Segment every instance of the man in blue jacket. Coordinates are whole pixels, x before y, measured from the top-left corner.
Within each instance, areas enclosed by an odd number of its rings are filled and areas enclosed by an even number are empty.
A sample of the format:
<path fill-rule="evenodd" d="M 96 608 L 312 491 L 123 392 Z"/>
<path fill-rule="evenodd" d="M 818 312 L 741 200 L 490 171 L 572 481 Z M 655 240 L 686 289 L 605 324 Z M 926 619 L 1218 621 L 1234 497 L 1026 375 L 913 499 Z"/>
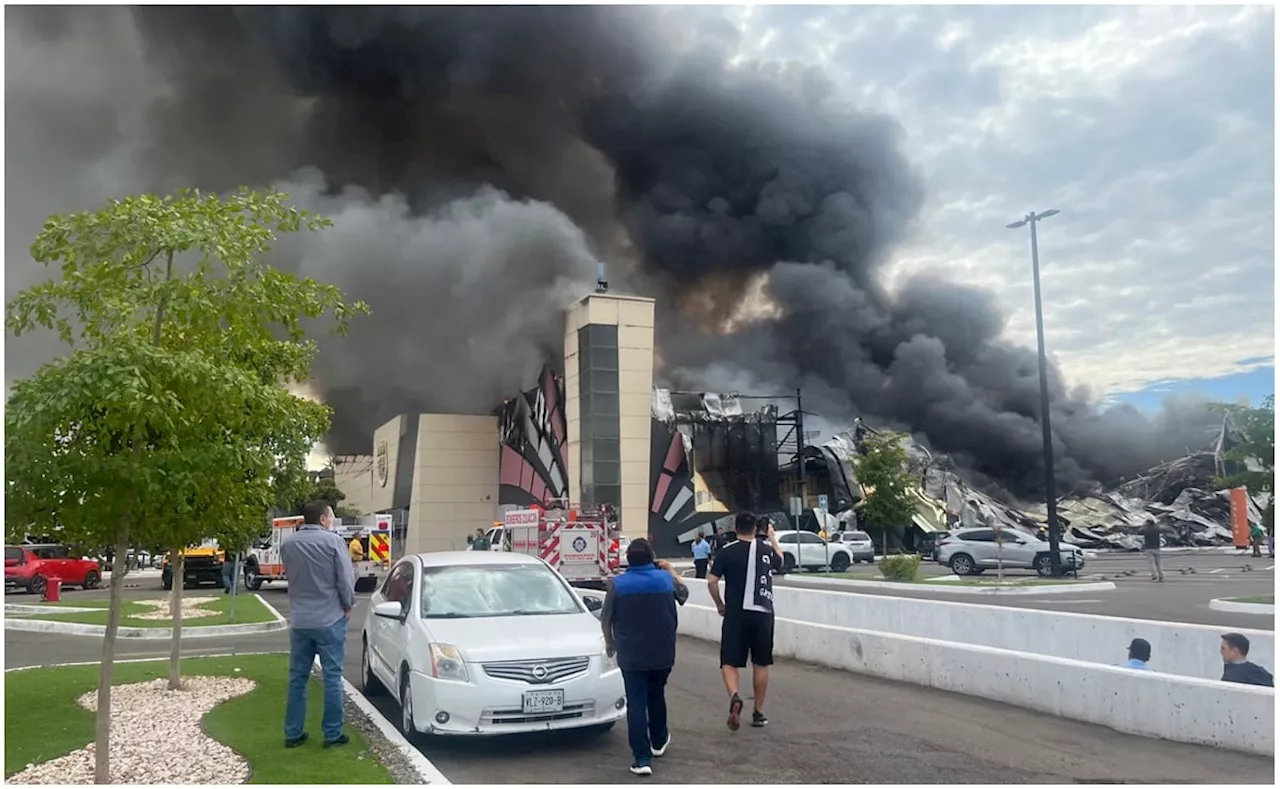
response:
<path fill-rule="evenodd" d="M 610 582 L 600 617 L 608 654 L 616 656 L 623 674 L 627 704 L 628 739 L 633 753 L 631 772 L 637 775 L 652 775 L 651 758 L 663 756 L 670 743 L 665 696 L 665 685 L 675 661 L 677 620 L 676 603 L 682 592 L 687 600 L 687 591 L 672 571 L 656 566 L 653 551 L 647 540 L 640 538 L 631 542 L 627 550 L 628 568 Z"/>

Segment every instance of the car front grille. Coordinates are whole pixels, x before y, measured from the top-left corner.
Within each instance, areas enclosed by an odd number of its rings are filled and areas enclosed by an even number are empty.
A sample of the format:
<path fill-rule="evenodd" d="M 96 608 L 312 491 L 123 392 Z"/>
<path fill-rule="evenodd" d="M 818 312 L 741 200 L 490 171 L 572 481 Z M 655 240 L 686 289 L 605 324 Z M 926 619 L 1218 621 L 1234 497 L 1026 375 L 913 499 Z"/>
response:
<path fill-rule="evenodd" d="M 213 557 L 184 557 L 184 569 L 205 569 L 219 566 L 217 559 Z"/>
<path fill-rule="evenodd" d="M 562 711 L 537 714 L 525 713 L 521 708 L 497 709 L 490 708 L 482 711 L 480 720 L 481 724 L 500 725 L 513 725 L 533 723 L 540 723 L 581 718 L 588 718 L 594 716 L 594 700 L 576 703 L 566 703 Z"/>
<path fill-rule="evenodd" d="M 565 680 L 586 673 L 591 660 L 587 657 L 555 658 L 554 659 L 498 662 L 483 664 L 484 671 L 489 677 L 525 682 L 531 684 L 549 684 Z"/>

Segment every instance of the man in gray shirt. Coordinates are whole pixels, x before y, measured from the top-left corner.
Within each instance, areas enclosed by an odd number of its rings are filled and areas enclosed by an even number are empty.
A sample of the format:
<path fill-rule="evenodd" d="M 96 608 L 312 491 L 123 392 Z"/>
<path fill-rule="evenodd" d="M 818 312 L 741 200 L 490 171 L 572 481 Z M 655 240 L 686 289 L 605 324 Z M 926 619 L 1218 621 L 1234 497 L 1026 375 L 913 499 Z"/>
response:
<path fill-rule="evenodd" d="M 305 731 L 308 681 L 314 660 L 318 656 L 323 673 L 324 699 L 322 730 L 325 748 L 347 744 L 350 740 L 343 732 L 343 696 L 342 673 L 348 617 L 355 603 L 354 579 L 347 546 L 339 535 L 333 532 L 334 514 L 328 503 L 322 500 L 307 503 L 303 510 L 304 524 L 281 542 L 280 553 L 288 583 L 291 651 L 285 718 L 285 747 L 299 747 L 307 738 Z"/>

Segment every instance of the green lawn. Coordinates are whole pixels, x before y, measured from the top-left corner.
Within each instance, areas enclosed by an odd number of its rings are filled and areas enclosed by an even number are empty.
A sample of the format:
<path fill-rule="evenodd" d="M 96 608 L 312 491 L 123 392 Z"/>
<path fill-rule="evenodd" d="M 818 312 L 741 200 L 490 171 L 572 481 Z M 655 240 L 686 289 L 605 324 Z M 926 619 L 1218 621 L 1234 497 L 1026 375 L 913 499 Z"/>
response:
<path fill-rule="evenodd" d="M 274 616 L 258 598 L 251 594 L 236 594 L 235 622 L 230 622 L 230 596 L 219 593 L 216 600 L 201 607 L 219 612 L 216 616 L 183 619 L 183 628 L 219 625 L 261 623 L 274 621 Z M 104 600 L 78 601 L 73 599 L 47 605 L 51 612 L 21 616 L 24 618 L 106 626 L 109 602 Z M 120 623 L 121 627 L 154 628 L 169 628 L 173 625 L 171 619 L 138 619 L 135 615 L 147 613 L 155 609 L 133 600 L 123 600 L 123 617 Z M 102 610 L 90 612 L 66 612 L 54 613 L 58 607 L 93 608 Z M 206 595 L 187 595 L 192 596 L 210 596 Z"/>
<path fill-rule="evenodd" d="M 320 731 L 322 692 L 318 682 L 310 683 L 307 730 L 312 736 L 301 748 L 284 749 L 283 718 L 288 669 L 288 655 L 276 654 L 217 658 L 191 658 L 182 661 L 184 676 L 241 676 L 259 683 L 253 692 L 223 703 L 204 716 L 205 733 L 241 754 L 251 765 L 250 784 L 386 784 L 395 782 L 377 761 L 364 738 L 349 724 L 345 730 L 352 742 L 346 747 L 322 749 Z M 76 698 L 96 688 L 98 665 L 48 668 L 12 672 L 5 674 L 5 777 L 81 748 L 93 741 L 95 714 L 76 705 Z M 167 676 L 167 660 L 142 663 L 122 663 L 115 666 L 115 685 L 131 684 Z"/>
<path fill-rule="evenodd" d="M 1232 602 L 1262 604 L 1274 605 L 1275 595 L 1259 595 L 1257 596 L 1249 596 L 1228 598 L 1226 599 Z"/>
<path fill-rule="evenodd" d="M 1087 579 L 1043 579 L 1036 577 L 1010 577 L 1001 582 L 995 578 L 951 581 L 935 580 L 937 576 L 930 578 L 922 578 L 912 581 L 899 581 L 880 578 L 869 578 L 864 575 L 858 575 L 847 573 L 828 573 L 821 577 L 838 578 L 851 581 L 899 583 L 905 585 L 940 587 L 949 586 L 984 587 L 999 588 L 1090 583 Z"/>

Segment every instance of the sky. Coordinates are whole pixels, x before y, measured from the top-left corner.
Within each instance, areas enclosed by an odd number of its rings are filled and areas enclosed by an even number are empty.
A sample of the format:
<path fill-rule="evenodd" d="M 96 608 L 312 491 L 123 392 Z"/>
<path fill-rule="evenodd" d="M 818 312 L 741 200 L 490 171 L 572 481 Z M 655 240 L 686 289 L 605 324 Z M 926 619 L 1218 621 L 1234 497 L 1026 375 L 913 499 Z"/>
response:
<path fill-rule="evenodd" d="M 929 202 L 912 239 L 897 251 L 890 280 L 924 271 L 994 291 L 1008 316 L 1006 337 L 1022 344 L 1035 344 L 1029 232 L 1004 227 L 1030 211 L 1061 210 L 1038 228 L 1047 347 L 1072 385 L 1087 384 L 1099 399 L 1157 403 L 1168 392 L 1206 392 L 1232 401 L 1243 395 L 1255 401 L 1274 390 L 1274 10 L 1268 7 L 958 6 L 759 6 L 678 10 L 682 13 L 723 15 L 738 27 L 737 57 L 744 60 L 791 60 L 821 66 L 851 103 L 895 116 L 906 130 L 908 153 L 927 177 Z"/>

